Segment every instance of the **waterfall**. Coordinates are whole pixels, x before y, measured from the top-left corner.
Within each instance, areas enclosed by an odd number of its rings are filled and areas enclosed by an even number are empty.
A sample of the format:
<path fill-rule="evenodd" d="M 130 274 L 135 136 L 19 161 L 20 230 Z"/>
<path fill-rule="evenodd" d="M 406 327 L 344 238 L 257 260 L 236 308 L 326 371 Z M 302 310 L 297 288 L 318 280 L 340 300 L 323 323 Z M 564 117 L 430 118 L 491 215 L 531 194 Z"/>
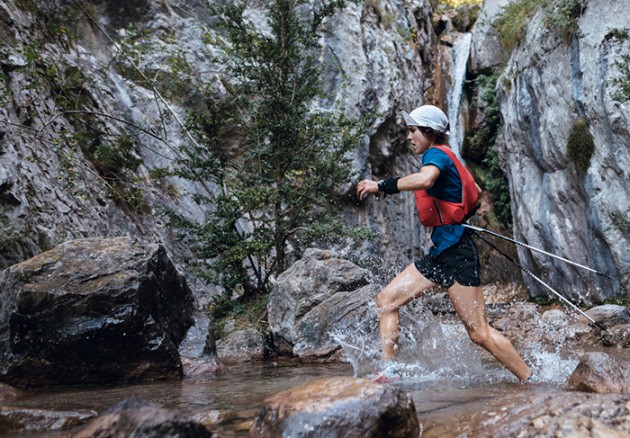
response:
<path fill-rule="evenodd" d="M 451 86 L 447 93 L 447 99 L 448 117 L 451 127 L 450 144 L 453 150 L 458 156 L 463 138 L 464 128 L 459 122 L 459 110 L 463 86 L 466 74 L 466 68 L 470 50 L 472 38 L 472 33 L 465 33 L 454 40 L 452 49 Z"/>

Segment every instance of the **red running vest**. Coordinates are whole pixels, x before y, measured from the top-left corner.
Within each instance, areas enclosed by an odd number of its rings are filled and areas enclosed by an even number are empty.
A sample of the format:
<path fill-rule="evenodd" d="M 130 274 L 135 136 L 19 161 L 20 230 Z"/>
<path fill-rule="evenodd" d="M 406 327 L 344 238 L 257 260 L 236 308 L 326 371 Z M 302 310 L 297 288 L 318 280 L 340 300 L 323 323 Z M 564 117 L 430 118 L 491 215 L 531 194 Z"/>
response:
<path fill-rule="evenodd" d="M 430 227 L 449 224 L 461 224 L 476 205 L 478 200 L 478 194 L 475 182 L 472 176 L 447 145 L 437 145 L 435 147 L 446 153 L 453 162 L 457 170 L 462 186 L 462 201 L 458 203 L 443 200 L 429 195 L 426 190 L 421 190 L 415 191 L 415 195 L 416 205 L 421 223 L 425 226 Z"/>

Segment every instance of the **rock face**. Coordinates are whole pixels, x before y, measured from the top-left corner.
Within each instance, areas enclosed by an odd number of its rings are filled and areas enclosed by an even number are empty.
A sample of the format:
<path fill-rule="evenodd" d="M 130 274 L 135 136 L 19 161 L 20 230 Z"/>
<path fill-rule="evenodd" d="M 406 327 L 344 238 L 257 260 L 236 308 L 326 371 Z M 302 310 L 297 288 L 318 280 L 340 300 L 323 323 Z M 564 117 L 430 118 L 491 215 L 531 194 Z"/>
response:
<path fill-rule="evenodd" d="M 140 400 L 125 400 L 109 409 L 80 430 L 67 435 L 74 438 L 105 437 L 131 437 L 154 438 L 168 437 L 191 438 L 209 438 L 214 435 L 202 425 L 193 421 L 184 415 L 175 411 L 162 408 L 158 405 Z"/>
<path fill-rule="evenodd" d="M 410 397 L 401 390 L 388 385 L 379 385 L 366 380 L 346 377 L 337 377 L 318 380 L 274 395 L 266 399 L 263 406 L 258 411 L 250 432 L 250 436 L 261 437 L 274 437 L 285 436 L 306 438 L 327 437 L 394 437 L 417 438 L 419 434 L 419 425 L 414 404 Z"/>
<path fill-rule="evenodd" d="M 188 107 L 198 97 L 192 84 L 198 81 L 205 85 L 230 83 L 216 47 L 208 43 L 216 29 L 206 3 L 195 0 L 174 0 L 167 3 L 136 1 L 124 5 L 119 2 L 93 2 L 86 11 L 65 0 L 23 2 L 10 0 L 0 3 L 0 39 L 5 43 L 0 58 L 4 73 L 0 78 L 0 119 L 11 122 L 0 126 L 0 231 L 0 270 L 67 240 L 87 237 L 133 235 L 140 239 L 157 237 L 173 254 L 186 256 L 190 249 L 178 243 L 161 211 L 169 208 L 194 221 L 201 222 L 212 205 L 198 202 L 199 195 L 208 196 L 208 188 L 179 178 L 153 179 L 151 170 L 170 166 L 178 156 L 178 148 L 190 142 L 175 119 L 185 120 Z M 351 5 L 328 21 L 322 39 L 321 59 L 327 64 L 324 88 L 329 100 L 320 104 L 327 106 L 340 105 L 352 116 L 379 114 L 370 129 L 369 138 L 354 154 L 355 182 L 362 176 L 381 177 L 411 171 L 417 164 L 404 160 L 394 163 L 394 154 L 407 151 L 399 114 L 424 102 L 424 91 L 430 87 L 434 48 L 437 43 L 431 25 L 431 6 L 429 0 L 384 0 Z M 377 252 L 410 255 L 418 246 L 420 235 L 411 195 L 387 201 L 356 203 L 350 183 L 344 189 L 350 221 L 376 229 L 387 228 L 390 221 L 398 223 L 397 233 L 389 233 L 371 248 Z M 125 152 L 141 163 L 119 174 L 122 187 L 112 187 L 96 166 L 99 157 L 88 157 L 82 132 L 87 124 L 76 120 L 88 116 L 91 126 L 107 136 L 97 138 L 107 148 L 126 138 Z M 250 2 L 248 16 L 258 25 L 265 26 L 263 14 L 256 10 L 263 2 Z M 214 290 L 200 283 L 198 300 L 202 306 Z M 192 71 L 175 71 L 174 58 L 187 61 Z M 165 89 L 172 79 L 183 83 L 180 90 Z M 143 74 L 158 81 L 144 80 L 130 63 L 132 58 Z M 164 101 L 156 100 L 156 90 L 163 93 Z M 55 17 L 55 26 L 49 26 L 49 17 Z M 42 50 L 31 54 L 34 46 Z"/>
<path fill-rule="evenodd" d="M 544 11 L 539 11 L 529 23 L 524 39 L 511 56 L 498 82 L 498 96 L 503 122 L 497 145 L 509 178 L 514 222 L 515 238 L 607 273 L 616 278 L 612 279 L 595 275 L 547 257 L 519 249 L 521 262 L 535 273 L 544 272 L 551 284 L 561 285 L 570 299 L 599 302 L 612 296 L 630 293 L 630 234 L 628 230 L 630 207 L 630 134 L 628 130 L 630 107 L 627 102 L 619 102 L 613 95 L 619 90 L 612 80 L 622 77 L 619 60 L 623 54 L 630 55 L 630 40 L 615 37 L 614 29 L 627 29 L 626 3 L 609 0 L 590 1 L 577 21 L 578 28 L 568 40 L 559 33 L 545 26 Z M 594 141 L 594 151 L 587 170 L 581 173 L 570 158 L 567 145 L 571 128 L 578 119 L 585 119 Z M 543 294 L 543 288 L 525 276 L 525 281 L 532 294 Z"/>
<path fill-rule="evenodd" d="M 173 378 L 181 377 L 182 367 L 177 348 L 192 323 L 193 298 L 190 290 L 169 259 L 164 248 L 158 245 L 142 246 L 126 238 L 73 240 L 0 272 L 1 309 L 0 374 L 2 381 L 20 387 Z"/>
<path fill-rule="evenodd" d="M 340 347 L 330 336 L 333 331 L 355 326 L 368 315 L 368 304 L 380 289 L 378 285 L 367 285 L 369 273 L 347 260 L 337 257 L 331 251 L 315 250 L 308 250 L 303 258 L 279 276 L 269 297 L 268 310 L 269 328 L 272 334 L 275 348 L 282 353 L 305 357 L 316 357 L 329 355 Z"/>

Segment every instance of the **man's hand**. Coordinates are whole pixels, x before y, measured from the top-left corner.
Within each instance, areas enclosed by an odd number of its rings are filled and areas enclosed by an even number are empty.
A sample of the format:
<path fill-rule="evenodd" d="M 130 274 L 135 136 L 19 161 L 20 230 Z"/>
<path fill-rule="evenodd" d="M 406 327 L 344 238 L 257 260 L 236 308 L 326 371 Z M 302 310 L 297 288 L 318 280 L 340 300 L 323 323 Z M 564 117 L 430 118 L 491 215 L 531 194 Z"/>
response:
<path fill-rule="evenodd" d="M 359 182 L 357 186 L 357 195 L 359 200 L 362 200 L 367 194 L 372 193 L 378 193 L 378 182 L 366 179 Z"/>

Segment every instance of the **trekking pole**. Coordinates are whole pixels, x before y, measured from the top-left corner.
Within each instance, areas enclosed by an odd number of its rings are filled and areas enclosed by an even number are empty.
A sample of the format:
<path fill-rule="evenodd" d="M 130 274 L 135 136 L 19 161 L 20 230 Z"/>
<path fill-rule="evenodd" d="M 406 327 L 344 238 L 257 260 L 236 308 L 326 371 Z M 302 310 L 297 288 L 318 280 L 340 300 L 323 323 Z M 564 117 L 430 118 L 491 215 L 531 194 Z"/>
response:
<path fill-rule="evenodd" d="M 512 263 L 534 279 L 549 290 L 579 313 L 586 318 L 598 328 L 604 331 L 608 331 L 603 325 L 596 321 L 592 318 L 570 301 L 534 274 L 526 268 L 517 262 L 510 256 L 498 248 L 493 244 L 486 239 L 477 232 L 473 232 L 477 236 L 492 248 L 498 252 L 502 255 Z"/>
<path fill-rule="evenodd" d="M 540 249 L 502 235 L 493 231 L 464 223 L 460 225 L 478 232 L 483 232 L 500 238 L 518 245 L 560 260 L 570 264 L 584 269 L 599 275 L 607 277 L 613 279 L 613 277 L 608 274 L 601 272 L 589 267 L 580 264 L 570 260 L 545 251 Z M 481 237 L 477 232 L 476 234 Z"/>

